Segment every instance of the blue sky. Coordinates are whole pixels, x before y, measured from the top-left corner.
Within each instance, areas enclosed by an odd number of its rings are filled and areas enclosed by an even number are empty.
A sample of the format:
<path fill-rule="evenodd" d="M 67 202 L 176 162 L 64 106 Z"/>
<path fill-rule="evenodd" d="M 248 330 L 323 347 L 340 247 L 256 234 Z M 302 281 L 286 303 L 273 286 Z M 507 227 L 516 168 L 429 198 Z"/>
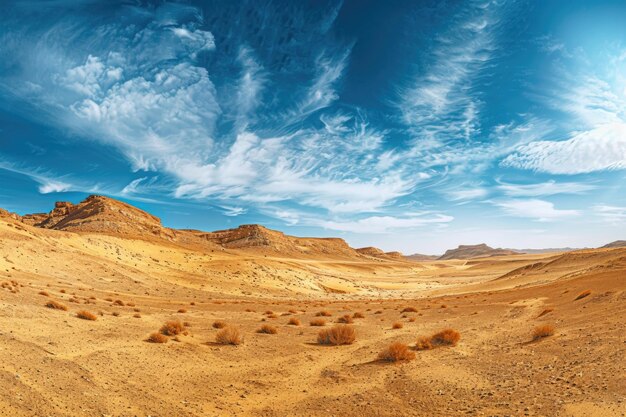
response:
<path fill-rule="evenodd" d="M 132 203 L 161 217 L 166 226 L 213 230 L 255 222 L 296 235 L 341 236 L 354 246 L 372 245 L 405 252 L 440 253 L 459 244 L 485 243 L 503 248 L 597 246 L 626 236 L 626 3 L 622 1 L 460 1 L 382 2 L 370 0 L 331 1 L 165 2 L 32 0 L 2 2 L 0 15 L 0 206 L 19 213 L 49 210 L 56 200 L 78 201 L 91 193 L 105 194 Z"/>

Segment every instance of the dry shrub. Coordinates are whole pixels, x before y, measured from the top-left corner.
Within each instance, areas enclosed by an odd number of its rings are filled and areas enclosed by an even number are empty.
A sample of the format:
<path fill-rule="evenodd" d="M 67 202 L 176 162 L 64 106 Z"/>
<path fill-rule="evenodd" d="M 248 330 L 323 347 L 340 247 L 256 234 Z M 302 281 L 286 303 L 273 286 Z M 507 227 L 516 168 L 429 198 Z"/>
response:
<path fill-rule="evenodd" d="M 290 309 L 289 312 L 290 313 L 294 314 L 298 313 L 298 311 L 294 309 Z"/>
<path fill-rule="evenodd" d="M 218 329 L 226 328 L 227 324 L 226 322 L 221 320 L 216 320 L 212 325 L 213 328 Z"/>
<path fill-rule="evenodd" d="M 356 312 L 353 314 L 353 318 L 357 319 L 358 318 L 360 319 L 365 318 L 364 314 L 360 312 Z"/>
<path fill-rule="evenodd" d="M 115 300 L 113 303 L 113 305 L 123 306 L 125 305 L 123 301 L 121 300 Z"/>
<path fill-rule="evenodd" d="M 275 314 L 270 314 L 266 316 L 268 317 L 266 318 L 269 318 L 274 319 L 279 317 Z"/>
<path fill-rule="evenodd" d="M 451 329 L 445 329 L 431 336 L 431 343 L 435 346 L 456 346 L 461 337 L 459 332 L 455 330 Z"/>
<path fill-rule="evenodd" d="M 578 300 L 582 299 L 590 295 L 591 294 L 591 290 L 586 290 L 582 292 L 575 298 L 575 301 Z"/>
<path fill-rule="evenodd" d="M 408 321 L 411 322 L 415 322 L 416 320 L 416 318 L 414 317 L 411 318 L 410 317 Z"/>
<path fill-rule="evenodd" d="M 447 305 L 446 304 L 443 304 L 439 307 L 443 309 L 447 308 Z"/>
<path fill-rule="evenodd" d="M 138 312 L 142 311 L 138 308 L 133 308 L 133 311 L 138 313 Z"/>
<path fill-rule="evenodd" d="M 131 307 L 135 307 L 135 303 L 131 302 L 127 302 L 126 305 L 127 306 Z"/>
<path fill-rule="evenodd" d="M 191 306 L 195 306 L 196 303 L 193 301 L 191 302 L 190 303 Z"/>
<path fill-rule="evenodd" d="M 325 326 L 326 322 L 326 320 L 319 318 L 318 319 L 314 319 L 310 321 L 310 326 Z"/>
<path fill-rule="evenodd" d="M 44 296 L 49 297 L 49 293 L 45 291 L 41 291 L 37 294 Z"/>
<path fill-rule="evenodd" d="M 171 320 L 173 321 L 168 321 L 161 327 L 159 331 L 164 335 L 169 336 L 175 336 L 181 333 L 185 330 L 183 323 L 178 320 Z"/>
<path fill-rule="evenodd" d="M 391 362 L 405 361 L 409 361 L 415 359 L 415 353 L 409 349 L 408 345 L 398 342 L 394 342 L 381 352 L 379 353 L 378 358 L 379 360 Z"/>
<path fill-rule="evenodd" d="M 352 324 L 354 321 L 352 317 L 348 314 L 347 314 L 340 317 L 337 320 L 338 323 Z"/>
<path fill-rule="evenodd" d="M 113 312 L 112 315 L 116 317 L 119 317 L 120 315 L 120 313 L 118 312 Z"/>
<path fill-rule="evenodd" d="M 278 329 L 274 326 L 265 324 L 266 325 L 260 326 L 262 327 L 257 330 L 257 333 L 272 334 L 276 334 L 278 333 Z"/>
<path fill-rule="evenodd" d="M 336 325 L 329 329 L 324 329 L 319 332 L 317 340 L 319 344 L 330 345 L 343 345 L 352 344 L 356 338 L 356 334 L 354 329 L 352 326 L 341 324 L 343 325 Z"/>
<path fill-rule="evenodd" d="M 243 338 L 241 337 L 238 329 L 234 327 L 229 327 L 222 328 L 216 335 L 216 342 L 220 344 L 224 344 L 237 345 L 243 343 Z"/>
<path fill-rule="evenodd" d="M 95 321 L 97 318 L 98 317 L 94 314 L 90 312 L 85 310 L 80 310 L 76 315 L 76 317 L 86 320 L 88 320 Z"/>
<path fill-rule="evenodd" d="M 270 310 L 268 310 L 263 314 L 270 315 L 274 314 L 274 312 Z"/>
<path fill-rule="evenodd" d="M 431 342 L 429 337 L 422 336 L 417 339 L 415 349 L 418 350 L 429 350 L 433 348 L 433 346 Z"/>
<path fill-rule="evenodd" d="M 550 325 L 540 325 L 542 326 L 538 326 L 533 330 L 532 337 L 533 340 L 537 340 L 554 335 L 555 331 L 555 330 L 554 326 Z"/>
<path fill-rule="evenodd" d="M 295 318 L 290 318 L 287 324 L 289 325 L 300 326 L 301 324 L 300 320 L 294 317 Z"/>
<path fill-rule="evenodd" d="M 162 334 L 157 332 L 153 332 L 155 333 L 150 334 L 146 340 L 147 342 L 154 343 L 166 343 L 168 340 L 168 338 Z"/>
<path fill-rule="evenodd" d="M 378 310 L 373 313 L 375 314 L 382 314 L 383 313 L 382 310 Z"/>
<path fill-rule="evenodd" d="M 317 317 L 329 317 L 333 315 L 328 311 L 324 310 L 317 313 L 316 314 Z"/>
<path fill-rule="evenodd" d="M 184 308 L 180 308 L 182 309 L 178 309 L 178 313 L 185 313 L 188 311 Z"/>
<path fill-rule="evenodd" d="M 66 290 L 65 289 L 61 289 L 60 292 L 62 293 L 66 293 Z"/>
<path fill-rule="evenodd" d="M 402 329 L 403 327 L 403 323 L 401 322 L 394 322 L 392 326 L 393 329 Z"/>
<path fill-rule="evenodd" d="M 548 309 L 544 309 L 537 317 L 538 318 L 543 316 L 555 310 L 552 308 L 546 308 Z"/>
<path fill-rule="evenodd" d="M 142 317 L 141 314 L 137 313 L 132 316 L 135 318 L 140 318 Z"/>
<path fill-rule="evenodd" d="M 54 309 L 66 311 L 69 309 L 66 306 L 56 301 L 52 300 L 51 300 L 44 305 L 49 308 Z"/>
<path fill-rule="evenodd" d="M 401 312 L 402 313 L 415 312 L 419 311 L 416 308 L 412 307 L 408 307 L 404 308 Z"/>

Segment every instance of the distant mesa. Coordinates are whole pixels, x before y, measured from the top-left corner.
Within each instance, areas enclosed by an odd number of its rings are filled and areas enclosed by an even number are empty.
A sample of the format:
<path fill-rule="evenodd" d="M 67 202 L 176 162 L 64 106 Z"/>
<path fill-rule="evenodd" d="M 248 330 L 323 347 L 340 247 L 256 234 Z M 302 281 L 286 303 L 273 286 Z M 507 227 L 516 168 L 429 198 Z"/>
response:
<path fill-rule="evenodd" d="M 356 249 L 356 252 L 362 255 L 367 256 L 384 259 L 388 259 L 405 260 L 404 255 L 400 252 L 396 251 L 386 252 L 378 248 L 374 247 L 364 247 Z"/>
<path fill-rule="evenodd" d="M 601 247 L 602 248 L 617 248 L 626 247 L 626 240 L 617 240 L 615 241 L 614 241 Z"/>
<path fill-rule="evenodd" d="M 495 249 L 483 243 L 484 244 L 472 245 L 461 245 L 457 248 L 448 250 L 443 255 L 438 258 L 438 260 L 463 259 L 467 259 L 481 257 L 503 256 L 519 254 L 521 252 L 518 252 L 506 249 Z"/>
<path fill-rule="evenodd" d="M 414 261 L 423 261 L 436 260 L 440 257 L 437 255 L 427 255 L 416 253 L 414 254 L 405 256 L 405 258 Z"/>

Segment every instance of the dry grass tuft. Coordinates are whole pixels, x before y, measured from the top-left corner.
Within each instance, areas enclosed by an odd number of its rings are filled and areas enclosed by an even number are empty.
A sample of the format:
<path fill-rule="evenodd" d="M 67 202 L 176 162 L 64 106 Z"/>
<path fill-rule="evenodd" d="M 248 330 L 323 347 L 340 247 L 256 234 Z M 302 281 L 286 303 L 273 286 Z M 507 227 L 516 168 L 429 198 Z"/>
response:
<path fill-rule="evenodd" d="M 380 360 L 389 362 L 408 361 L 415 359 L 415 353 L 409 349 L 408 345 L 398 342 L 394 342 L 381 352 L 379 353 L 378 358 Z"/>
<path fill-rule="evenodd" d="M 51 300 L 44 305 L 49 308 L 54 309 L 66 311 L 69 309 L 66 306 L 56 301 L 52 300 Z"/>
<path fill-rule="evenodd" d="M 356 339 L 356 335 L 355 331 L 353 327 L 348 325 L 336 325 L 329 329 L 324 329 L 319 332 L 317 340 L 319 344 L 330 345 L 343 345 L 352 344 Z"/>
<path fill-rule="evenodd" d="M 394 322 L 392 326 L 393 329 L 402 329 L 403 327 L 403 323 L 401 322 Z"/>
<path fill-rule="evenodd" d="M 431 343 L 435 346 L 456 346 L 461 337 L 460 333 L 458 331 L 451 329 L 445 329 L 431 336 Z"/>
<path fill-rule="evenodd" d="M 575 298 L 575 301 L 578 300 L 582 299 L 590 295 L 591 294 L 591 290 L 586 290 L 582 292 Z"/>
<path fill-rule="evenodd" d="M 354 323 L 353 317 L 348 314 L 347 314 L 340 317 L 337 320 L 338 324 L 339 323 L 351 324 Z"/>
<path fill-rule="evenodd" d="M 382 310 L 378 310 L 373 313 L 375 314 L 382 314 L 383 313 Z"/>
<path fill-rule="evenodd" d="M 216 342 L 220 344 L 238 345 L 243 343 L 243 338 L 241 337 L 238 329 L 234 327 L 225 327 L 219 331 L 216 335 Z"/>
<path fill-rule="evenodd" d="M 216 320 L 212 325 L 213 328 L 220 329 L 224 328 L 228 325 L 227 324 L 226 322 L 221 320 Z"/>
<path fill-rule="evenodd" d="M 417 339 L 415 349 L 418 350 L 429 350 L 433 348 L 433 346 L 431 342 L 430 337 L 426 337 L 422 336 Z"/>
<path fill-rule="evenodd" d="M 533 330 L 532 337 L 533 341 L 534 341 L 554 335 L 555 331 L 555 330 L 554 326 L 550 325 L 540 325 L 542 326 L 538 326 Z"/>
<path fill-rule="evenodd" d="M 538 318 L 543 316 L 554 311 L 554 309 L 552 308 L 547 308 L 543 310 L 537 317 Z"/>
<path fill-rule="evenodd" d="M 267 318 L 271 318 L 272 319 L 278 318 L 278 315 L 276 314 L 271 314 L 267 315 Z"/>
<path fill-rule="evenodd" d="M 319 318 L 318 319 L 314 319 L 310 321 L 310 326 L 325 326 L 326 322 L 326 320 Z"/>
<path fill-rule="evenodd" d="M 415 312 L 419 311 L 416 308 L 412 307 L 408 307 L 404 308 L 401 312 L 402 313 Z"/>
<path fill-rule="evenodd" d="M 80 310 L 82 311 L 77 312 L 76 317 L 86 320 L 88 320 L 95 321 L 97 318 L 98 317 L 94 314 L 85 310 Z"/>
<path fill-rule="evenodd" d="M 355 312 L 353 315 L 353 318 L 357 319 L 361 319 L 366 317 L 365 316 L 363 313 L 359 312 Z"/>
<path fill-rule="evenodd" d="M 257 333 L 272 334 L 276 334 L 279 332 L 278 331 L 277 327 L 270 325 L 266 324 L 260 327 L 257 331 Z"/>
<path fill-rule="evenodd" d="M 299 326 L 301 325 L 301 321 L 299 319 L 295 318 L 290 318 L 287 324 L 290 325 Z"/>
<path fill-rule="evenodd" d="M 180 313 L 187 313 L 187 309 L 183 308 L 180 309 L 179 308 L 177 312 Z"/>
<path fill-rule="evenodd" d="M 171 320 L 173 321 L 168 321 L 161 327 L 159 331 L 164 335 L 169 336 L 175 336 L 182 333 L 185 329 L 183 323 L 178 320 Z"/>
<path fill-rule="evenodd" d="M 414 317 L 412 317 L 407 321 L 411 322 L 415 322 L 416 320 L 416 318 Z"/>
<path fill-rule="evenodd" d="M 317 317 L 328 317 L 333 316 L 331 315 L 333 314 L 328 311 L 324 310 L 317 313 L 316 314 Z"/>
<path fill-rule="evenodd" d="M 162 334 L 157 332 L 153 332 L 155 333 L 150 334 L 146 340 L 147 342 L 154 343 L 166 343 L 168 340 L 168 338 Z"/>
<path fill-rule="evenodd" d="M 135 318 L 140 318 L 142 317 L 141 314 L 137 313 L 136 313 L 132 316 Z"/>

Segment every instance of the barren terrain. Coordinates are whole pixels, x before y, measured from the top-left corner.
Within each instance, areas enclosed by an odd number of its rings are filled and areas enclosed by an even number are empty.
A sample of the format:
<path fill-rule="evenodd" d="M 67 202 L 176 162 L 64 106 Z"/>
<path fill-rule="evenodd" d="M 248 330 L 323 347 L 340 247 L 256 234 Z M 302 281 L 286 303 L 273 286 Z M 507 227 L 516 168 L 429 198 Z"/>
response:
<path fill-rule="evenodd" d="M 0 227 L 0 414 L 8 416 L 311 416 L 622 416 L 626 413 L 626 247 L 528 255 L 516 254 L 469 259 L 414 261 L 368 248 L 358 252 L 340 240 L 294 238 L 258 226 L 213 233 L 167 229 L 157 220 L 117 201 L 94 199 L 73 212 L 58 206 L 56 216 L 22 217 L 2 214 Z M 359 313 L 352 323 L 357 339 L 350 345 L 330 346 L 317 344 L 317 332 L 331 327 L 341 316 Z M 457 330 L 462 336 L 456 345 L 416 351 L 416 339 L 449 328 Z M 396 340 L 406 344 L 416 354 L 413 360 L 391 363 L 378 360 L 378 354 Z M 238 345 L 217 344 L 214 322 L 220 320 L 239 330 L 244 342 Z M 185 324 L 183 332 L 162 343 L 148 343 L 147 337 L 173 319 Z M 554 326 L 553 335 L 533 340 L 533 330 L 540 325 Z M 264 323 L 276 327 L 276 334 L 256 333 Z M 97 320 L 83 320 L 76 316 L 81 309 L 94 314 Z M 68 310 L 46 308 L 51 300 L 63 304 Z M 309 325 L 315 319 L 327 320 L 323 328 Z"/>

